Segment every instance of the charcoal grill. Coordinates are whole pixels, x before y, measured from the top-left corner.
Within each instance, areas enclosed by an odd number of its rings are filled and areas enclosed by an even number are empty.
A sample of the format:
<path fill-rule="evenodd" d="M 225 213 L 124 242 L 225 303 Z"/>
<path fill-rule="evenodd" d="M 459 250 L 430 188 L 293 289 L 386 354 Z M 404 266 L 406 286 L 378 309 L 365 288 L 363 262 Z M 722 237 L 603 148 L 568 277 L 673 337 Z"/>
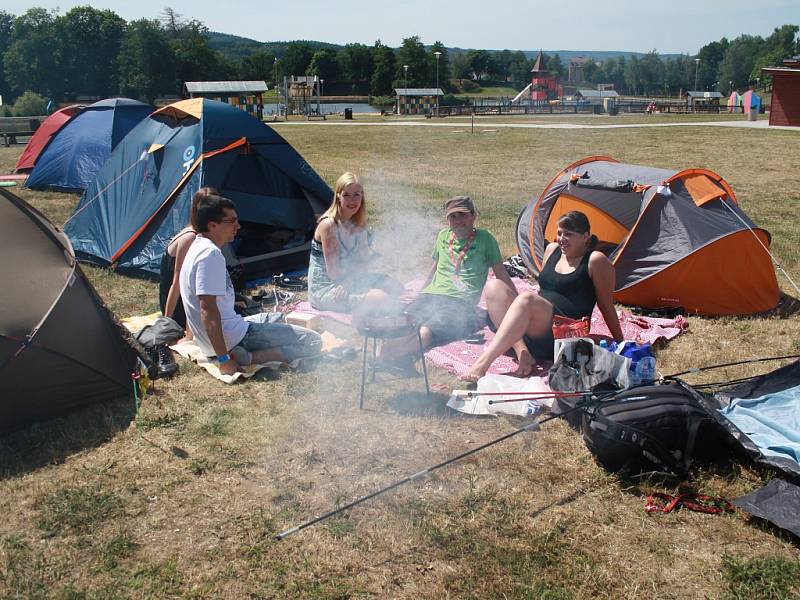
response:
<path fill-rule="evenodd" d="M 377 315 L 373 314 L 358 316 L 353 321 L 359 334 L 363 336 L 362 372 L 359 407 L 363 409 L 367 373 L 368 369 L 367 360 L 369 340 L 372 339 L 372 358 L 370 367 L 371 373 L 371 381 L 375 382 L 377 368 L 377 348 L 378 340 L 387 340 L 413 336 L 417 337 L 426 393 L 430 393 L 429 384 L 424 354 L 424 348 L 420 333 L 420 327 L 412 317 L 406 313 L 387 315 Z"/>

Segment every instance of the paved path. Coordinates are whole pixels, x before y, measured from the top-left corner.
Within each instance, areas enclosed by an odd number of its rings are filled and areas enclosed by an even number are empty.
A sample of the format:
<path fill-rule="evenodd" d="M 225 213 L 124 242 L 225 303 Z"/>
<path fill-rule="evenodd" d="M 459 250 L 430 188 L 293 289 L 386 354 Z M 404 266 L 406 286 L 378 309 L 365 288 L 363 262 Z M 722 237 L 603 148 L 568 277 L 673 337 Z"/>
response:
<path fill-rule="evenodd" d="M 511 129 L 567 129 L 571 130 L 592 129 L 650 128 L 669 127 L 716 127 L 741 128 L 767 130 L 786 130 L 800 133 L 800 127 L 770 126 L 767 120 L 752 121 L 740 120 L 734 121 L 672 122 L 601 124 L 551 123 L 495 123 L 481 119 L 476 121 L 475 126 L 481 130 L 506 128 Z M 283 126 L 342 126 L 346 127 L 361 126 L 388 127 L 433 127 L 456 128 L 470 128 L 473 124 L 469 121 L 462 121 L 450 120 L 443 122 L 426 119 L 418 121 L 408 120 L 388 122 L 332 121 L 303 121 L 273 122 L 268 124 Z"/>

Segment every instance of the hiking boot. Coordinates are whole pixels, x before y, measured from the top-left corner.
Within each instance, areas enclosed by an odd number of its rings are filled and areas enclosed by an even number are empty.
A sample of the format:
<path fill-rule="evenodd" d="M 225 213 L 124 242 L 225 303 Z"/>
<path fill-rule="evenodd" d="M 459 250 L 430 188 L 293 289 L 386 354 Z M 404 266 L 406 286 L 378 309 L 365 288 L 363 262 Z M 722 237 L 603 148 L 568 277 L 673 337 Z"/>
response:
<path fill-rule="evenodd" d="M 161 344 L 148 349 L 149 356 L 156 367 L 157 378 L 170 378 L 178 372 L 178 365 L 171 351 L 166 344 Z"/>

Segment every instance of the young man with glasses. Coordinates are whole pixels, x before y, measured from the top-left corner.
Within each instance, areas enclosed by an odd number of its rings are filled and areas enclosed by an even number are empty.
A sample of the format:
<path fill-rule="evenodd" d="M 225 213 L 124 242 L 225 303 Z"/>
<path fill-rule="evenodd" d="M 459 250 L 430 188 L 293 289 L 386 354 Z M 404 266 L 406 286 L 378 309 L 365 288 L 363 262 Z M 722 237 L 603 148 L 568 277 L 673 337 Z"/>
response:
<path fill-rule="evenodd" d="M 269 314 L 263 313 L 244 318 L 234 312 L 235 292 L 220 248 L 225 244 L 233 241 L 240 227 L 233 201 L 212 193 L 194 205 L 191 217 L 192 226 L 198 233 L 185 258 L 180 273 L 180 289 L 188 323 L 199 346 L 206 356 L 214 357 L 222 374 L 232 375 L 245 366 L 273 361 L 287 362 L 318 355 L 321 347 L 321 337 L 312 330 L 283 323 L 268 323 Z"/>

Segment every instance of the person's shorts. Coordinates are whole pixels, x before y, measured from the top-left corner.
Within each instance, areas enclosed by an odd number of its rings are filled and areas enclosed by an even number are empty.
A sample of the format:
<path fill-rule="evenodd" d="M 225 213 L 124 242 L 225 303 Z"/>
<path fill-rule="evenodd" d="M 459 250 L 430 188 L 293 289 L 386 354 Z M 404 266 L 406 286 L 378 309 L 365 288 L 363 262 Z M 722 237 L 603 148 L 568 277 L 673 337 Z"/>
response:
<path fill-rule="evenodd" d="M 252 364 L 252 352 L 268 349 L 280 349 L 286 362 L 291 362 L 295 360 L 320 355 L 322 344 L 321 336 L 315 331 L 305 328 L 284 323 L 270 322 L 271 313 L 261 313 L 244 318 L 249 324 L 247 332 L 240 342 L 231 351 L 232 357 L 241 365 L 246 366 Z"/>
<path fill-rule="evenodd" d="M 471 303 L 457 298 L 436 294 L 422 293 L 409 306 L 407 311 L 416 321 L 419 325 L 423 325 L 430 330 L 433 338 L 433 345 L 438 346 L 446 344 L 452 341 L 464 339 L 483 327 L 483 312 Z"/>
<path fill-rule="evenodd" d="M 531 355 L 537 363 L 548 361 L 552 362 L 554 358 L 554 338 L 551 327 L 544 336 L 533 337 L 526 334 L 522 337 L 527 348 Z M 486 324 L 492 332 L 496 333 L 497 328 L 487 313 L 486 318 Z M 513 349 L 509 351 L 513 356 Z"/>

